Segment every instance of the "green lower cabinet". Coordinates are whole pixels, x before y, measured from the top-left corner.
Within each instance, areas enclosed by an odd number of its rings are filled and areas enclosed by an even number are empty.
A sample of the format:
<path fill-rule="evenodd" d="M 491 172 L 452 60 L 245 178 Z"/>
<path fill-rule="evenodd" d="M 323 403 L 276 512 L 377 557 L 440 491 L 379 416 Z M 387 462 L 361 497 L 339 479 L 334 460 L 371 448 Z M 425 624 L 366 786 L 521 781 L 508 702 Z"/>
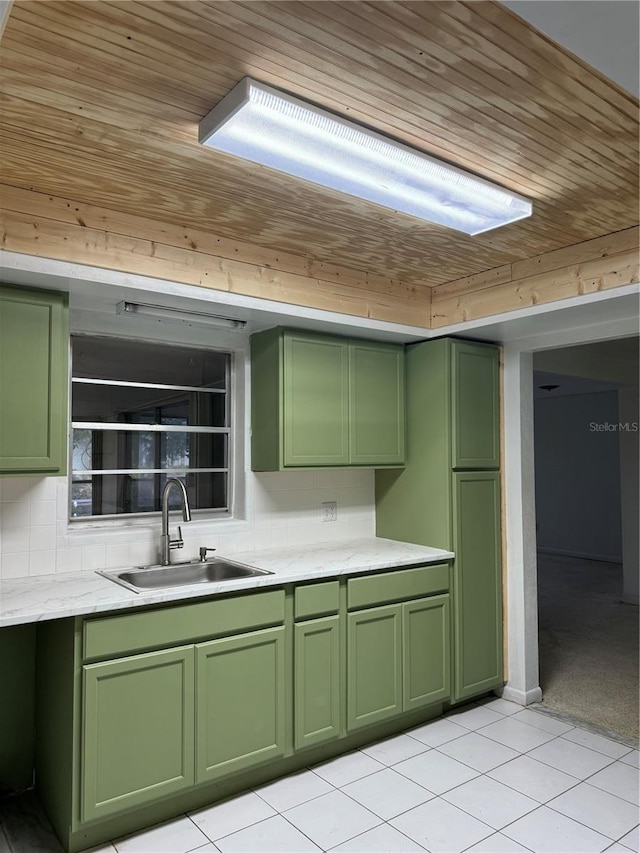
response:
<path fill-rule="evenodd" d="M 347 727 L 349 731 L 393 717 L 402 711 L 402 663 L 401 654 L 402 632 L 402 604 L 365 609 L 348 615 L 347 662 Z"/>
<path fill-rule="evenodd" d="M 341 671 L 340 660 L 340 616 L 330 616 L 296 624 L 294 631 L 294 747 L 299 749 L 318 744 L 338 737 L 340 732 Z"/>
<path fill-rule="evenodd" d="M 196 645 L 196 744 L 196 783 L 210 781 L 282 756 L 285 749 L 285 629 L 281 626 L 203 643 Z"/>
<path fill-rule="evenodd" d="M 409 711 L 447 699 L 450 695 L 449 595 L 445 594 L 403 604 L 403 711 Z"/>
<path fill-rule="evenodd" d="M 109 816 L 183 790 L 194 784 L 194 654 L 193 645 L 165 651 L 154 652 L 83 666 L 83 722 L 81 756 L 81 820 L 88 821 Z"/>
<path fill-rule="evenodd" d="M 502 644 L 502 605 L 500 515 L 500 481 L 498 472 L 461 472 L 453 474 L 454 540 L 453 549 L 457 555 L 454 563 L 452 589 L 455 618 L 454 641 L 455 654 L 453 698 L 457 701 L 477 695 L 503 685 Z"/>
<path fill-rule="evenodd" d="M 348 614 L 348 731 L 378 722 L 401 713 L 422 708 L 450 698 L 450 598 L 447 593 L 382 607 L 370 608 Z"/>

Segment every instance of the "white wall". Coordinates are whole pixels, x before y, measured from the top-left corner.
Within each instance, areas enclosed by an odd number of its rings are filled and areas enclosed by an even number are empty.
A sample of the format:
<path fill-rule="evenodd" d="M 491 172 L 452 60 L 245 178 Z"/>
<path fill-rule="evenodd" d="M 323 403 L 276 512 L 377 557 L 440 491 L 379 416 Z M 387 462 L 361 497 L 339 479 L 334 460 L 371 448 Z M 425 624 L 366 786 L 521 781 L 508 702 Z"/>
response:
<path fill-rule="evenodd" d="M 639 390 L 637 384 L 635 387 L 623 388 L 618 392 L 619 412 L 619 420 L 628 427 L 620 433 L 620 468 L 622 519 L 622 542 L 624 597 L 628 602 L 638 604 L 640 599 L 639 591 L 640 571 L 639 547 L 640 543 L 639 525 L 640 521 L 639 478 L 640 471 Z"/>
<path fill-rule="evenodd" d="M 375 535 L 374 478 L 371 470 L 260 473 L 246 472 L 246 519 L 237 521 L 193 521 L 182 526 L 185 546 L 178 559 L 197 558 L 198 546 L 216 547 L 221 554 L 288 545 L 298 545 Z M 4 579 L 44 574 L 83 571 L 145 564 L 157 561 L 160 530 L 159 520 L 126 526 L 105 522 L 99 528 L 91 529 L 68 522 L 67 477 L 27 478 L 0 478 L 0 577 Z M 338 521 L 322 522 L 320 503 L 329 500 L 338 501 Z M 175 525 L 180 518 L 180 513 L 173 513 Z"/>
<path fill-rule="evenodd" d="M 537 539 L 539 548 L 565 554 L 618 562 L 622 561 L 620 513 L 620 486 L 618 416 L 617 393 L 607 392 L 539 398 L 535 400 L 535 454 Z"/>
<path fill-rule="evenodd" d="M 638 3 L 626 0 L 546 0 L 509 0 L 504 4 L 553 39 L 638 97 L 638 32 L 639 28 Z"/>

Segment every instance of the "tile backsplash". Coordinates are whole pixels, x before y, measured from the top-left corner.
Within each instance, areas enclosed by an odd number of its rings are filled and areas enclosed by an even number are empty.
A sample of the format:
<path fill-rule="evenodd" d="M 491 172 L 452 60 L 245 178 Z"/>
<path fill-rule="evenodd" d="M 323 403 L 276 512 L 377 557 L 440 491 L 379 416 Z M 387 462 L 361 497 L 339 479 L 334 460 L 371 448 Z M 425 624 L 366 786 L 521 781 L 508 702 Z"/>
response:
<path fill-rule="evenodd" d="M 245 507 L 243 519 L 195 519 L 182 527 L 185 545 L 178 559 L 196 558 L 200 546 L 214 547 L 222 554 L 264 548 L 302 545 L 375 535 L 374 471 L 345 469 L 270 473 L 245 472 Z M 107 521 L 89 526 L 85 522 L 69 523 L 68 518 L 68 477 L 0 478 L 0 579 L 131 566 L 157 561 L 161 519 L 138 519 Z M 322 502 L 337 502 L 337 521 L 323 521 Z M 171 520 L 172 535 L 181 516 L 174 511 Z"/>

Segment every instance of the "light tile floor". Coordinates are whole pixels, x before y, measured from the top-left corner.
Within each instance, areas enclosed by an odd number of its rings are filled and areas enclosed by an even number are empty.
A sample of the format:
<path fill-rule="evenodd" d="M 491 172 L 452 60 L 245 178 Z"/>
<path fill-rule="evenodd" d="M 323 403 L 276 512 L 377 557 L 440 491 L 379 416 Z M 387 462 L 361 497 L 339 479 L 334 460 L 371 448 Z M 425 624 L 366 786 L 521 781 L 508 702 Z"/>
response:
<path fill-rule="evenodd" d="M 532 851 L 536 853 L 593 853 L 604 850 L 640 853 L 638 803 L 638 751 L 622 743 L 571 725 L 552 716 L 492 698 L 409 731 L 248 792 L 226 801 L 94 849 L 91 853 L 267 853 L 318 851 L 362 853 L 410 853 L 417 850 L 439 853 Z M 50 852 L 44 848 L 23 846 L 10 837 L 11 853 Z"/>

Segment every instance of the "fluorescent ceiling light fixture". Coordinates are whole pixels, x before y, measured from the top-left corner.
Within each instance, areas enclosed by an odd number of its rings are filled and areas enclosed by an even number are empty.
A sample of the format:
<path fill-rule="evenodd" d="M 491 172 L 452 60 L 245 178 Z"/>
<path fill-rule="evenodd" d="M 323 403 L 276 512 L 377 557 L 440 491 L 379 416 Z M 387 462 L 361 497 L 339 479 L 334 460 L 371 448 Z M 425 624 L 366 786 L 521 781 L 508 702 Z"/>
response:
<path fill-rule="evenodd" d="M 192 325 L 201 325 L 221 327 L 231 329 L 243 329 L 247 325 L 246 321 L 207 313 L 188 310 L 176 309 L 164 306 L 142 303 L 137 303 L 122 301 L 116 307 L 116 313 L 131 316 L 144 316 L 162 320 L 176 321 Z"/>
<path fill-rule="evenodd" d="M 199 141 L 204 145 L 292 175 L 470 235 L 475 235 L 530 216 L 532 212 L 531 201 L 491 183 L 281 91 L 245 77 L 199 123 Z"/>

